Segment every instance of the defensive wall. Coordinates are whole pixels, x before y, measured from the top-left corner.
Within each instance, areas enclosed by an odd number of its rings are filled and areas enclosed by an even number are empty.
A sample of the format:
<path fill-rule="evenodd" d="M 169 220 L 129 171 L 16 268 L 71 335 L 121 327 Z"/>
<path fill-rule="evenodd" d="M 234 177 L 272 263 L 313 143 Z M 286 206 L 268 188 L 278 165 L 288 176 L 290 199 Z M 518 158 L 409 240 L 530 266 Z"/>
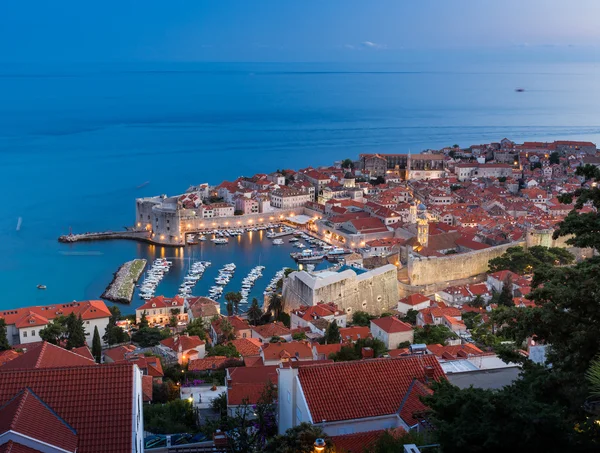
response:
<path fill-rule="evenodd" d="M 339 272 L 325 271 L 310 273 L 305 271 L 293 272 L 284 280 L 283 289 L 283 296 L 287 311 L 303 306 L 311 306 L 321 302 L 332 302 L 336 304 L 349 315 L 358 310 L 367 312 L 374 315 L 379 315 L 397 304 L 399 292 L 398 294 L 397 270 L 395 266 L 389 264 L 367 272 L 358 273 L 350 269 Z"/>
<path fill-rule="evenodd" d="M 522 241 L 491 247 L 486 249 L 464 253 L 451 255 L 440 257 L 416 257 L 409 253 L 407 266 L 409 279 L 411 286 L 422 286 L 443 283 L 447 283 L 446 286 L 456 280 L 464 279 L 485 273 L 489 269 L 488 262 L 492 259 L 501 256 L 508 248 L 518 246 L 526 246 L 526 242 Z"/>

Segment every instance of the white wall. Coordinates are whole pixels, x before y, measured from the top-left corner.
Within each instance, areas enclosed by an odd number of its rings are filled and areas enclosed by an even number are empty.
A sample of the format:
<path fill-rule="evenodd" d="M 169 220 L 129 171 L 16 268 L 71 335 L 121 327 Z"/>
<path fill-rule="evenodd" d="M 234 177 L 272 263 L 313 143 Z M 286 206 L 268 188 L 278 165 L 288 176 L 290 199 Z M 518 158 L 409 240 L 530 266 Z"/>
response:
<path fill-rule="evenodd" d="M 132 453 L 144 453 L 144 446 L 143 441 L 144 437 L 143 414 L 142 378 L 142 371 L 135 365 L 132 367 L 134 375 L 133 379 L 132 412 Z"/>

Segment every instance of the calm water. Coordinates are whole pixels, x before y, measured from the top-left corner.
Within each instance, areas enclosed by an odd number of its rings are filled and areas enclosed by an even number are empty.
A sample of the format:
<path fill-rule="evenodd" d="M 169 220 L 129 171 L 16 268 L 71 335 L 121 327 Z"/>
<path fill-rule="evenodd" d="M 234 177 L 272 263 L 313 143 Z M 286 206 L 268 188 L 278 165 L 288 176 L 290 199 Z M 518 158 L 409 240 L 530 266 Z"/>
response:
<path fill-rule="evenodd" d="M 55 239 L 72 227 L 75 232 L 120 228 L 134 221 L 134 197 L 183 191 L 190 185 L 283 168 L 325 164 L 364 152 L 403 152 L 454 144 L 467 145 L 498 140 L 506 136 L 518 140 L 588 139 L 600 143 L 600 67 L 596 64 L 499 64 L 428 63 L 425 58 L 421 62 L 392 65 L 256 64 L 202 64 L 53 67 L 15 66 L 0 65 L 0 188 L 3 198 L 0 220 L 0 286 L 3 290 L 0 308 L 98 297 L 122 262 L 136 257 L 171 256 L 182 252 L 129 242 L 104 242 L 61 245 Z M 212 273 L 224 262 L 242 263 L 230 290 L 259 259 L 268 269 L 254 291 L 260 293 L 277 269 L 290 263 L 287 244 L 279 249 L 257 239 L 245 237 L 239 243 L 218 249 L 207 243 L 202 257 L 214 262 Z M 173 271 L 158 290 L 173 296 L 182 277 Z M 212 277 L 208 272 L 196 290 L 197 294 Z M 48 291 L 35 290 L 38 283 L 48 285 Z M 17 217 L 23 217 L 21 230 L 16 232 Z M 97 252 L 90 257 L 67 252 Z M 515 87 L 525 87 L 526 93 L 515 93 Z"/>

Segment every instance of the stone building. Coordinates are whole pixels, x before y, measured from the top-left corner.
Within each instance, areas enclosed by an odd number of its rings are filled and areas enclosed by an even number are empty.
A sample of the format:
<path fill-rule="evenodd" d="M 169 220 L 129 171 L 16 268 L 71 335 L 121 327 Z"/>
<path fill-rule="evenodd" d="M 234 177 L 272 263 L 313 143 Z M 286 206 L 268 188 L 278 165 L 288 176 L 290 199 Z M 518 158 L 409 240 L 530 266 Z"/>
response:
<path fill-rule="evenodd" d="M 347 269 L 339 272 L 328 271 L 312 272 L 301 271 L 292 273 L 284 280 L 283 289 L 283 297 L 287 308 L 294 309 L 304 306 L 314 306 L 321 302 L 330 302 L 335 304 L 349 315 L 356 311 L 366 311 L 371 314 L 378 315 L 386 311 L 391 307 L 397 305 L 398 297 L 397 268 L 389 264 L 369 271 L 364 271 Z"/>

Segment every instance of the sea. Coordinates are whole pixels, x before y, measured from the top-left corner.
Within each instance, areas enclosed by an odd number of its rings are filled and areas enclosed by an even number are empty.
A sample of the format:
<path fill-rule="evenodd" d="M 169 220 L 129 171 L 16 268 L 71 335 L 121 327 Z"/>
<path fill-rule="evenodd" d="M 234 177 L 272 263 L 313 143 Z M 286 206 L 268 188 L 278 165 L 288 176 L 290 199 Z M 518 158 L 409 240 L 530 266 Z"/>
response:
<path fill-rule="evenodd" d="M 174 296 L 192 259 L 212 260 L 213 264 L 193 293 L 204 296 L 219 267 L 232 261 L 238 265 L 235 277 L 225 290 L 238 290 L 242 278 L 257 264 L 267 266 L 250 297 L 259 297 L 277 269 L 295 264 L 289 257 L 290 243 L 276 248 L 258 232 L 247 234 L 224 247 L 208 243 L 183 250 L 125 241 L 58 244 L 59 234 L 120 229 L 134 223 L 135 197 L 181 193 L 195 183 L 217 184 L 226 179 L 289 168 L 325 165 L 366 152 L 417 153 L 425 149 L 454 145 L 466 146 L 509 138 L 517 141 L 568 139 L 600 141 L 600 65 L 587 61 L 518 61 L 427 59 L 394 63 L 160 63 L 0 64 L 0 289 L 0 309 L 99 298 L 121 263 L 136 258 L 170 257 L 176 263 L 157 289 L 159 294 Z M 121 311 L 131 313 L 142 301 L 137 298 Z M 38 283 L 48 287 L 38 291 Z"/>

